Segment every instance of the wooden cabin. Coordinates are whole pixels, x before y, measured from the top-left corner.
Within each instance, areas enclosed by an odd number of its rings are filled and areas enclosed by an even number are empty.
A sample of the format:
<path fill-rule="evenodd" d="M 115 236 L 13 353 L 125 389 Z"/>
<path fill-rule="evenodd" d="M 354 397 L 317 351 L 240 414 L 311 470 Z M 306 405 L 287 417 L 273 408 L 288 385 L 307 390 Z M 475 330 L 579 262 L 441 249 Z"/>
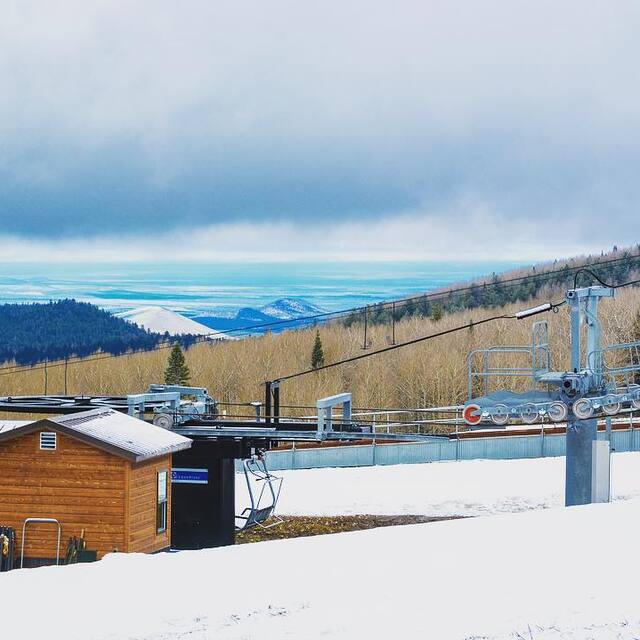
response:
<path fill-rule="evenodd" d="M 191 447 L 190 439 L 108 408 L 99 409 L 23 424 L 6 425 L 0 432 L 0 526 L 14 527 L 16 534 L 16 565 L 20 566 L 20 550 L 25 528 L 24 567 L 56 563 L 59 523 L 60 533 L 60 563 L 64 562 L 68 539 L 83 534 L 87 550 L 96 550 L 98 559 L 108 552 L 156 552 L 169 548 L 171 537 L 171 479 L 172 453 Z M 49 519 L 45 523 L 30 519 Z"/>

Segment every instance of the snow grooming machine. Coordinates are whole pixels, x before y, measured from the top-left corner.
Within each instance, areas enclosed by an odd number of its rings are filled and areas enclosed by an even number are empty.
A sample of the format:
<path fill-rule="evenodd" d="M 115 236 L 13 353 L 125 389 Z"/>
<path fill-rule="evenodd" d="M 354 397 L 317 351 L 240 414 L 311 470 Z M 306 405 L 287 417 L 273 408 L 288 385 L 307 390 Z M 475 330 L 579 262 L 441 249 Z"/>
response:
<path fill-rule="evenodd" d="M 243 468 L 250 505 L 243 510 L 236 518 L 241 523 L 236 525 L 236 532 L 244 531 L 255 526 L 259 526 L 263 528 L 269 528 L 283 521 L 275 515 L 275 521 L 268 525 L 264 524 L 266 520 L 273 516 L 280 494 L 283 478 L 274 475 L 269 471 L 263 454 L 258 454 L 243 460 Z"/>
<path fill-rule="evenodd" d="M 577 419 L 584 420 L 602 415 L 607 416 L 616 415 L 625 408 L 640 409 L 640 341 L 611 345 L 603 349 L 601 345 L 601 328 L 598 316 L 598 303 L 601 298 L 614 298 L 615 290 L 609 287 L 594 286 L 567 291 L 566 298 L 571 314 L 572 354 L 573 371 L 552 372 L 547 322 L 534 322 L 531 345 L 522 347 L 496 347 L 472 351 L 468 359 L 468 400 L 463 409 L 463 419 L 470 427 L 480 427 L 489 424 L 504 426 L 511 422 L 533 424 L 539 421 L 563 422 L 567 420 L 570 409 Z M 501 383 L 512 378 L 527 378 L 532 382 L 529 390 L 518 392 L 503 390 L 489 393 L 489 383 L 493 378 Z M 506 354 L 518 354 L 527 358 L 529 366 L 518 368 L 502 366 L 498 359 Z M 553 305 L 547 304 L 515 314 L 518 319 L 554 309 Z M 586 324 L 586 345 L 582 348 L 581 332 Z M 483 395 L 473 396 L 479 390 Z"/>

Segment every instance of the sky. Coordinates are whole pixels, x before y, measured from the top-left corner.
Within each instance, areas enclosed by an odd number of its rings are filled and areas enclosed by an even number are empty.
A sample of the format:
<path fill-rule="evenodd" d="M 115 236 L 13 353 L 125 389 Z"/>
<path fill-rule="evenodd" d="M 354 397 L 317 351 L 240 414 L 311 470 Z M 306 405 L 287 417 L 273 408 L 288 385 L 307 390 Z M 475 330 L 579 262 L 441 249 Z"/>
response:
<path fill-rule="evenodd" d="M 427 1 L 301 0 L 167 1 L 6 0 L 0 4 L 0 261 L 132 260 L 268 260 L 303 259 L 529 260 L 553 258 L 634 244 L 640 194 L 639 2 L 588 1 Z"/>

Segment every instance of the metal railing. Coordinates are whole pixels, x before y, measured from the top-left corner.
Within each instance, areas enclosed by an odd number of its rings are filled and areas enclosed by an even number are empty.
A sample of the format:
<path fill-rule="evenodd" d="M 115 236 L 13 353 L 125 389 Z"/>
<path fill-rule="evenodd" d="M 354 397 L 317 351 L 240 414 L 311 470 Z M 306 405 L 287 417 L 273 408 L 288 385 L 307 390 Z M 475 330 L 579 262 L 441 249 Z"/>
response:
<path fill-rule="evenodd" d="M 539 376 L 549 372 L 551 367 L 551 357 L 548 336 L 548 326 L 546 321 L 533 323 L 531 344 L 526 346 L 501 346 L 475 350 L 469 353 L 467 361 L 468 371 L 468 401 L 480 395 L 487 395 L 490 391 L 490 382 L 502 380 L 503 382 L 512 378 L 527 378 L 531 380 L 530 390 L 538 388 Z M 526 361 L 526 365 L 514 366 L 511 361 L 507 364 L 495 363 L 499 356 L 509 360 L 517 359 L 521 362 Z"/>
<path fill-rule="evenodd" d="M 347 417 L 343 417 L 339 409 L 333 419 L 335 424 L 346 424 L 352 421 L 359 424 L 364 423 L 371 427 L 372 432 L 380 435 L 403 432 L 410 430 L 415 433 L 425 434 L 425 427 L 431 427 L 431 432 L 438 426 L 442 427 L 447 426 L 457 428 L 465 425 L 462 415 L 463 405 L 453 405 L 445 407 L 412 408 L 404 409 L 382 409 L 356 410 Z M 318 415 L 305 415 L 297 419 L 318 422 Z M 417 417 L 415 416 L 444 416 L 442 417 Z"/>
<path fill-rule="evenodd" d="M 270 451 L 265 454 L 270 468 L 275 471 L 335 467 L 351 467 L 456 461 L 480 459 L 518 459 L 565 456 L 566 435 L 551 432 L 557 425 L 542 424 L 537 434 L 445 439 L 431 442 L 407 443 L 382 443 L 374 441 L 370 444 L 348 446 L 313 448 L 296 448 Z M 627 423 L 627 428 L 599 431 L 598 438 L 610 440 L 613 452 L 640 451 L 640 431 L 630 412 L 624 419 L 613 420 L 613 424 L 619 426 Z"/>
<path fill-rule="evenodd" d="M 56 565 L 58 565 L 60 560 L 61 530 L 61 524 L 56 518 L 29 517 L 24 520 L 22 530 L 21 551 L 20 568 L 24 568 L 24 561 L 25 545 L 27 525 L 32 523 L 51 524 L 56 525 L 57 529 Z"/>
<path fill-rule="evenodd" d="M 607 381 L 618 387 L 622 383 L 627 385 L 637 383 L 640 378 L 640 341 L 626 343 L 614 344 L 609 346 L 596 352 L 589 354 L 588 360 L 599 363 L 603 373 L 606 377 Z"/>

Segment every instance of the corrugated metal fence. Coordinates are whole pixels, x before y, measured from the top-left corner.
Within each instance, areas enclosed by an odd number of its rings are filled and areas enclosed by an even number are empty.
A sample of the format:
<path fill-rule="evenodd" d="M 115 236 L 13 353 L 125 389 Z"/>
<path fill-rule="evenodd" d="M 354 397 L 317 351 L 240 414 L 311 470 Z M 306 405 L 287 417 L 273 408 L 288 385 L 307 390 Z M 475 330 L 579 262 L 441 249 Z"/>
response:
<path fill-rule="evenodd" d="M 284 470 L 335 467 L 347 467 L 404 464 L 479 459 L 517 459 L 561 456 L 565 455 L 565 435 L 549 435 L 543 433 L 536 435 L 480 438 L 413 443 L 383 444 L 296 449 L 276 451 L 271 451 L 266 454 L 268 467 L 272 470 Z M 611 439 L 613 451 L 640 451 L 640 429 L 632 429 L 612 431 Z M 606 439 L 606 432 L 599 432 L 599 439 Z M 242 471 L 239 463 L 236 470 Z"/>

